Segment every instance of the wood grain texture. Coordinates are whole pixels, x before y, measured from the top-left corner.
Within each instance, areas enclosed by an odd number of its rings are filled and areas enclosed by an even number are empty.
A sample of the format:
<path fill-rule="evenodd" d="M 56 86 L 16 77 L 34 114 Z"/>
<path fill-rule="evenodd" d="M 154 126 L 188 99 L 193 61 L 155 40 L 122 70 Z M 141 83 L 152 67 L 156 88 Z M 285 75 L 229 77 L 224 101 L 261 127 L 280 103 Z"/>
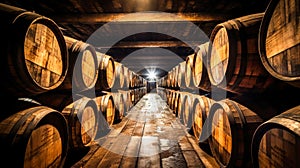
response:
<path fill-rule="evenodd" d="M 116 108 L 114 102 L 113 96 L 111 95 L 102 95 L 104 96 L 99 96 L 95 98 L 95 99 L 100 111 L 103 115 L 107 122 L 109 126 L 113 124 L 115 120 L 115 116 Z"/>
<path fill-rule="evenodd" d="M 1 145 L 3 150 L 1 152 L 1 164 L 8 165 L 14 167 L 30 167 L 34 166 L 41 167 L 59 167 L 64 165 L 68 149 L 68 137 L 67 122 L 61 113 L 45 106 L 38 106 L 30 108 L 17 112 L 0 122 L 1 134 Z M 12 163 L 11 159 L 18 160 Z"/>
<path fill-rule="evenodd" d="M 114 60 L 112 57 L 99 52 L 95 52 L 97 53 L 99 71 L 98 75 L 98 79 L 95 87 L 97 88 L 95 89 L 104 90 L 110 89 L 113 87 L 115 79 L 115 67 Z"/>
<path fill-rule="evenodd" d="M 298 87 L 299 85 L 299 76 L 300 72 L 299 69 L 300 61 L 299 57 L 300 41 L 300 35 L 299 30 L 300 26 L 299 21 L 300 12 L 299 8 L 300 2 L 299 0 L 277 0 L 271 2 L 266 10 L 265 15 L 262 22 L 259 34 L 259 46 L 261 58 L 266 69 L 275 77 L 279 79 L 293 84 Z"/>
<path fill-rule="evenodd" d="M 83 149 L 89 147 L 96 137 L 99 125 L 99 112 L 98 107 L 95 100 L 84 97 L 80 99 L 73 102 L 69 104 L 62 110 L 62 114 L 64 115 L 67 120 L 69 129 L 70 141 L 70 148 L 75 149 Z"/>
<path fill-rule="evenodd" d="M 254 92 L 260 93 L 266 90 L 269 86 L 275 82 L 275 78 L 270 74 L 268 72 L 263 65 L 260 58 L 258 48 L 258 35 L 260 26 L 264 13 L 256 13 L 237 18 L 218 24 L 214 29 L 210 38 L 212 42 L 209 48 L 208 64 L 207 68 L 209 77 L 211 84 L 231 92 L 239 94 Z"/>
<path fill-rule="evenodd" d="M 254 133 L 257 128 L 263 121 L 257 114 L 246 107 L 240 104 L 229 99 L 224 99 L 224 100 L 213 103 L 209 112 L 212 117 L 210 117 L 210 122 L 212 126 L 212 135 L 209 141 L 210 148 L 214 157 L 216 158 L 217 162 L 221 165 L 231 167 L 229 166 L 238 167 L 252 167 L 252 163 L 250 158 L 251 144 L 251 140 Z"/>
<path fill-rule="evenodd" d="M 1 55 L 3 55 L 3 60 L 1 64 L 1 72 L 0 76 L 7 82 L 1 84 L 1 90 L 2 94 L 20 96 L 31 95 L 35 95 L 55 89 L 61 85 L 66 76 L 68 68 L 68 57 L 65 42 L 61 31 L 56 23 L 51 19 L 33 12 L 27 11 L 23 9 L 4 4 L 0 4 L 0 10 L 2 14 L 1 20 L 2 24 L 1 29 L 3 40 L 0 47 Z"/>
<path fill-rule="evenodd" d="M 299 167 L 300 163 L 298 158 L 300 146 L 300 138 L 299 121 L 300 107 L 296 106 L 268 120 L 259 126 L 253 136 L 252 143 L 252 158 L 254 166 L 266 166 L 264 165 L 279 167 Z"/>
<path fill-rule="evenodd" d="M 197 47 L 195 53 L 196 53 L 193 60 L 193 69 L 192 67 L 193 73 L 193 81 L 196 87 L 197 87 L 205 91 L 210 91 L 211 84 L 207 73 L 207 63 L 208 53 L 209 41 L 198 46 Z"/>

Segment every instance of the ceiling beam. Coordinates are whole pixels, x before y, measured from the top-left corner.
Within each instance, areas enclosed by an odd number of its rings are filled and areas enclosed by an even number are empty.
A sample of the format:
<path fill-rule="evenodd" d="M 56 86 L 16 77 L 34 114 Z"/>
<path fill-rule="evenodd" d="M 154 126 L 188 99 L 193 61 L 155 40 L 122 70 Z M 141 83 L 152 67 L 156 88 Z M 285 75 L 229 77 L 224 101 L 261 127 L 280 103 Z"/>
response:
<path fill-rule="evenodd" d="M 224 21 L 230 19 L 230 16 L 225 14 L 193 13 L 174 13 L 152 12 L 144 12 L 142 13 L 108 13 L 92 14 L 88 14 L 56 15 L 50 16 L 55 22 L 60 23 L 77 23 L 86 24 L 97 23 L 101 24 L 111 22 L 182 22 L 186 21 L 195 22 L 203 22 L 220 21 Z"/>
<path fill-rule="evenodd" d="M 186 47 L 190 47 L 192 48 L 196 46 L 200 45 L 200 42 L 190 42 L 189 40 L 189 45 L 181 41 L 135 41 L 137 42 L 129 41 L 121 41 L 114 45 L 114 46 L 108 48 L 118 48 L 122 49 L 141 48 L 171 48 Z M 107 46 L 100 46 L 96 48 L 107 48 Z M 190 45 L 192 46 L 189 46 Z"/>

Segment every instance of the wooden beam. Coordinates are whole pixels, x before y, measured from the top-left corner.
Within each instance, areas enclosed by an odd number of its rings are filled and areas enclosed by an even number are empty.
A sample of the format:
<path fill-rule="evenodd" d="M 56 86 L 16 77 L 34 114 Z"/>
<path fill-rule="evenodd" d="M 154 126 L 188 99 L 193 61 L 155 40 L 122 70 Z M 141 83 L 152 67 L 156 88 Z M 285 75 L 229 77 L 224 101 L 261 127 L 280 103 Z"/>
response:
<path fill-rule="evenodd" d="M 188 47 L 192 47 L 192 48 L 196 46 L 200 45 L 200 42 L 188 42 L 191 46 L 181 41 L 135 41 L 137 42 L 129 41 L 122 41 L 118 43 L 111 47 L 109 48 L 125 48 L 123 49 L 129 48 L 127 49 L 134 48 L 159 48 L 157 47 L 164 48 L 169 48 Z M 104 46 L 99 46 L 99 48 L 107 48 Z"/>
<path fill-rule="evenodd" d="M 88 14 L 84 14 L 60 15 L 48 16 L 51 18 L 56 22 L 59 23 L 79 23 L 84 24 L 99 23 L 118 22 L 182 22 L 186 21 L 195 22 L 203 22 L 220 21 L 224 21 L 230 19 L 230 16 L 223 14 L 196 13 L 174 13 L 152 12 L 144 12 L 142 13 L 112 13 Z"/>

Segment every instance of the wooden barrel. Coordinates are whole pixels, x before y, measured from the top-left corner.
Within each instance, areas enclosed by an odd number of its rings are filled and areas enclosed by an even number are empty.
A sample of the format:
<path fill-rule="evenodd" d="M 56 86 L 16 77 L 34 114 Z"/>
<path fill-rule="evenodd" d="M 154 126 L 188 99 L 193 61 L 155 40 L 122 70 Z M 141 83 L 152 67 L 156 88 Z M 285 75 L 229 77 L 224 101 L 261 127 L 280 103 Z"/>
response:
<path fill-rule="evenodd" d="M 131 111 L 130 110 L 132 107 L 133 106 L 130 98 L 130 92 L 128 91 L 119 90 L 119 93 L 123 95 L 124 100 L 125 112 Z"/>
<path fill-rule="evenodd" d="M 171 110 L 172 108 L 171 107 L 172 99 L 172 95 L 174 91 L 169 89 L 165 89 L 167 90 L 167 103 L 170 108 Z"/>
<path fill-rule="evenodd" d="M 98 77 L 98 64 L 96 52 L 94 47 L 91 45 L 80 40 L 75 39 L 71 37 L 65 36 L 64 36 L 66 43 L 68 51 L 69 57 L 69 69 L 66 77 L 63 83 L 59 88 L 62 89 L 71 89 L 79 93 L 80 92 L 88 90 L 94 88 L 95 85 Z"/>
<path fill-rule="evenodd" d="M 170 108 L 175 112 L 176 111 L 177 103 L 177 101 L 179 93 L 178 91 L 174 91 L 171 93 Z"/>
<path fill-rule="evenodd" d="M 184 61 L 180 63 L 179 62 L 178 68 L 177 83 L 178 87 L 184 89 L 186 88 L 185 77 L 186 62 Z"/>
<path fill-rule="evenodd" d="M 102 111 L 102 117 L 103 115 L 105 119 L 109 126 L 113 125 L 113 124 L 115 121 L 115 110 L 116 112 L 113 96 L 108 94 L 108 95 L 99 96 L 95 98 L 97 104 L 100 110 L 101 113 Z"/>
<path fill-rule="evenodd" d="M 38 106 L 29 108 L 16 113 L 0 122 L 0 134 L 1 156 L 0 160 L 2 165 L 6 165 L 10 167 L 23 167 L 27 168 L 34 167 L 39 167 L 43 168 L 52 167 L 63 167 L 68 150 L 68 128 L 67 123 L 64 117 L 60 112 L 45 106 Z"/>
<path fill-rule="evenodd" d="M 123 64 L 120 63 L 115 61 L 114 64 L 115 62 L 115 79 L 114 84 L 112 88 L 112 89 L 116 90 L 121 89 L 124 87 L 125 79 L 123 78 L 128 77 L 124 75 L 124 68 Z"/>
<path fill-rule="evenodd" d="M 134 89 L 136 86 L 136 82 L 137 74 L 135 72 L 131 71 L 130 72 L 130 78 L 129 76 L 130 84 L 130 89 Z"/>
<path fill-rule="evenodd" d="M 129 67 L 124 66 L 124 83 L 123 90 L 128 90 L 130 86 L 130 69 L 127 68 Z"/>
<path fill-rule="evenodd" d="M 114 59 L 110 56 L 104 54 L 97 51 L 96 51 L 98 62 L 98 68 L 99 66 L 98 74 L 98 78 L 95 86 L 96 90 L 107 90 L 112 88 L 114 84 L 115 78 L 115 63 Z"/>
<path fill-rule="evenodd" d="M 300 154 L 300 117 L 300 106 L 296 106 L 282 113 L 261 124 L 256 130 L 252 140 L 252 152 L 251 150 L 252 157 L 253 167 L 262 167 L 295 168 L 300 167 L 300 162 L 299 158 Z"/>
<path fill-rule="evenodd" d="M 172 68 L 171 73 L 172 75 L 171 80 L 171 84 L 172 88 L 177 88 L 178 86 L 177 78 L 178 76 L 178 65 L 176 65 L 176 66 Z"/>
<path fill-rule="evenodd" d="M 300 19 L 299 0 L 271 0 L 265 12 L 261 25 L 259 33 L 259 51 L 262 63 L 270 74 L 276 78 L 283 81 L 287 82 L 295 86 L 300 87 L 300 68 L 299 70 L 300 62 L 300 30 Z"/>
<path fill-rule="evenodd" d="M 207 97 L 198 95 L 194 97 L 194 100 L 192 106 L 192 125 L 193 135 L 197 138 L 195 139 L 200 140 L 200 135 L 201 135 L 204 123 L 206 120 L 209 114 L 209 111 L 211 106 L 214 101 Z"/>
<path fill-rule="evenodd" d="M 110 94 L 114 97 L 113 98 L 116 112 L 115 110 L 115 120 L 116 122 L 120 122 L 123 118 L 124 117 L 126 112 L 127 112 L 126 109 L 127 108 L 125 104 L 125 100 L 123 94 L 118 92 L 113 93 L 112 91 Z"/>
<path fill-rule="evenodd" d="M 194 95 L 190 93 L 186 93 L 186 94 L 183 100 L 183 107 L 182 118 L 183 124 L 189 132 L 191 130 L 192 126 L 192 112 L 193 114 L 192 108 L 192 104 L 194 97 Z"/>
<path fill-rule="evenodd" d="M 185 92 L 178 92 L 178 97 L 177 95 L 176 103 L 175 116 L 179 119 L 182 124 L 183 124 L 184 121 L 183 120 L 185 108 L 184 103 L 186 98 L 189 93 Z"/>
<path fill-rule="evenodd" d="M 1 19 L 0 17 L 1 25 L 0 30 L 1 40 L 0 51 L 2 58 L 0 65 L 0 72 L 1 80 L 6 82 L 1 82 L 0 86 L 2 94 L 10 95 L 14 95 L 18 97 L 34 95 L 52 90 L 60 86 L 64 79 L 68 70 L 68 55 L 64 38 L 57 24 L 52 20 L 44 16 L 15 7 L 3 4 L 0 4 Z"/>
<path fill-rule="evenodd" d="M 185 75 L 185 84 L 187 88 L 191 89 L 195 89 L 196 87 L 193 80 L 193 62 L 195 54 L 195 53 L 192 54 L 186 57 Z"/>
<path fill-rule="evenodd" d="M 210 91 L 211 89 L 211 84 L 208 75 L 206 67 L 207 65 L 206 61 L 208 56 L 208 52 L 209 42 L 207 42 L 197 46 L 195 53 L 196 53 L 193 60 L 193 64 L 192 71 L 193 81 L 196 87 L 197 87 L 205 91 Z"/>
<path fill-rule="evenodd" d="M 89 147 L 96 137 L 99 125 L 98 117 L 99 113 L 98 107 L 94 99 L 84 97 L 80 99 L 79 99 L 68 105 L 62 110 L 62 113 L 67 120 L 69 129 L 69 140 L 70 148 L 75 150 L 82 149 Z"/>
<path fill-rule="evenodd" d="M 134 104 L 137 104 L 138 102 L 142 97 L 142 89 L 140 88 L 135 88 L 137 89 L 133 89 L 134 95 Z"/>
<path fill-rule="evenodd" d="M 251 162 L 251 158 L 250 154 L 251 148 L 251 140 L 254 133 L 256 129 L 263 121 L 257 114 L 250 110 L 246 107 L 240 104 L 228 99 L 224 99 L 224 100 L 213 103 L 210 109 L 208 121 L 211 125 L 211 137 L 208 139 L 210 148 L 211 151 L 216 160 L 220 165 L 220 167 L 252 167 Z"/>
<path fill-rule="evenodd" d="M 253 92 L 262 92 L 271 85 L 274 79 L 265 69 L 260 59 L 258 49 L 258 35 L 259 29 L 264 13 L 257 13 L 230 20 L 219 24 L 214 28 L 210 37 L 211 43 L 209 43 L 209 52 L 207 61 L 207 70 L 211 84 L 232 92 L 238 93 Z"/>

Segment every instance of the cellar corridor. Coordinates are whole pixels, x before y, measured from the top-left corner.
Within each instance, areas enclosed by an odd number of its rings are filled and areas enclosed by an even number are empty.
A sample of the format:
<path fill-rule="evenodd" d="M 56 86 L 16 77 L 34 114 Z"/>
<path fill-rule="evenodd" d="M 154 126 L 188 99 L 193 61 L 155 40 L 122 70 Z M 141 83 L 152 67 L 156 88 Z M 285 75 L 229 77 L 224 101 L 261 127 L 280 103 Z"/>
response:
<path fill-rule="evenodd" d="M 0 161 L 1 167 L 20 168 L 194 168 L 300 168 L 300 53 L 300 0 L 255 0 L 247 1 L 227 0 L 220 1 L 198 0 L 72 0 L 48 1 L 4 0 L 0 3 L 1 39 L 0 52 L 2 57 L 0 64 L 0 106 Z"/>
<path fill-rule="evenodd" d="M 214 159 L 200 148 L 199 147 L 195 138 L 185 130 L 185 128 L 175 116 L 166 103 L 157 93 L 148 93 L 130 110 L 120 123 L 112 125 L 109 133 L 105 136 L 94 141 L 94 142 L 81 158 L 73 159 L 72 162 L 67 160 L 65 167 L 69 167 L 70 166 L 74 168 L 85 167 L 139 167 L 143 168 L 148 167 L 178 167 L 182 168 L 187 167 L 217 167 L 217 164 Z"/>

